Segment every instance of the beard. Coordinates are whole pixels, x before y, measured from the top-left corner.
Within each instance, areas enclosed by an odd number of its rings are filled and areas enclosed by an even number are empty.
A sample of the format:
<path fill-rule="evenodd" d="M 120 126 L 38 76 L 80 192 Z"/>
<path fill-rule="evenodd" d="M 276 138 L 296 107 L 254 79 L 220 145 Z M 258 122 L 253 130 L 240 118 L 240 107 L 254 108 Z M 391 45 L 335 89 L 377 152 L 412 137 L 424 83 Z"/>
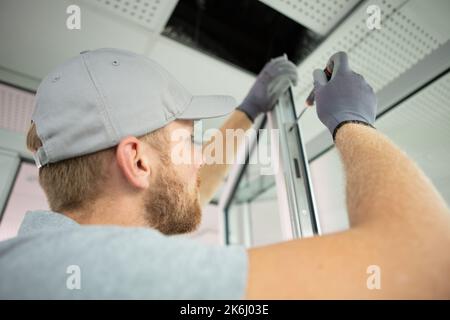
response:
<path fill-rule="evenodd" d="M 154 228 L 167 235 L 171 235 L 187 233 L 195 231 L 201 223 L 201 209 L 198 196 L 198 188 L 200 184 L 200 178 L 197 176 L 196 184 L 190 189 L 188 184 L 184 183 L 170 163 L 165 166 L 161 166 L 156 178 L 153 186 L 149 189 L 148 193 L 144 199 L 145 211 L 145 218 L 150 227 Z"/>

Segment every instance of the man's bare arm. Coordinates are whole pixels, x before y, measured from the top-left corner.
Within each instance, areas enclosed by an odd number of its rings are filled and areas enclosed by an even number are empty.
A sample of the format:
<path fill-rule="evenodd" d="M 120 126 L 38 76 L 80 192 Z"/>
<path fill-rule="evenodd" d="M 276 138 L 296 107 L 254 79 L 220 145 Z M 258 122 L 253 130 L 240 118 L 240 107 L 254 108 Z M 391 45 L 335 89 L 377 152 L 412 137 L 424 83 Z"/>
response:
<path fill-rule="evenodd" d="M 404 223 L 406 229 L 409 222 L 422 229 L 429 223 L 434 224 L 434 221 L 442 221 L 444 217 L 448 223 L 450 215 L 445 202 L 430 181 L 414 163 L 408 159 L 407 155 L 396 147 L 385 137 L 372 129 L 353 124 L 346 124 L 338 132 L 336 139 L 336 145 L 340 152 L 347 178 L 347 206 L 352 227 L 379 222 L 381 216 L 391 220 L 398 220 Z M 403 228 L 399 223 L 399 227 Z"/>
<path fill-rule="evenodd" d="M 336 143 L 344 165 L 347 184 L 347 202 L 351 223 L 351 230 L 342 233 L 320 237 L 296 240 L 249 250 L 249 271 L 247 297 L 251 299 L 280 298 L 294 299 L 307 298 L 450 298 L 450 256 L 447 251 L 450 246 L 450 213 L 445 203 L 431 183 L 415 164 L 385 137 L 373 129 L 357 124 L 346 124 L 337 132 Z M 381 268 L 381 289 L 369 290 L 367 286 L 367 270 L 372 264 Z"/>
<path fill-rule="evenodd" d="M 230 165 L 225 162 L 222 164 L 218 163 L 208 164 L 204 165 L 200 170 L 199 175 L 201 180 L 200 189 L 200 202 L 202 206 L 208 203 L 214 195 L 219 187 L 223 182 L 225 177 L 229 171 Z M 235 110 L 225 122 L 219 131 L 219 133 L 214 136 L 210 142 L 203 147 L 205 151 L 208 144 L 214 144 L 216 139 L 223 139 L 222 143 L 216 145 L 224 146 L 222 150 L 216 150 L 222 152 L 223 155 L 234 159 L 239 146 L 242 141 L 235 141 L 233 149 L 227 151 L 234 153 L 226 155 L 226 129 L 236 130 L 240 129 L 244 131 L 248 130 L 251 127 L 252 123 L 246 115 L 241 110 Z"/>

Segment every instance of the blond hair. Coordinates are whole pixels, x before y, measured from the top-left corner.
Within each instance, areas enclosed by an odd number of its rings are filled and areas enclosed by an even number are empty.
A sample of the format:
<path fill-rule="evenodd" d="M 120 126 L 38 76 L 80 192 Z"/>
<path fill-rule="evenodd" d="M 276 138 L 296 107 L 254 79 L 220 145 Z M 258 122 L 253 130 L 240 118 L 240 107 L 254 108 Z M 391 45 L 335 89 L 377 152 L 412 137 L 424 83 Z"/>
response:
<path fill-rule="evenodd" d="M 60 161 L 42 166 L 39 170 L 39 182 L 46 195 L 49 206 L 53 211 L 60 212 L 87 208 L 103 195 L 103 186 L 107 181 L 107 166 L 113 158 L 117 147 L 112 147 L 97 152 Z M 162 154 L 166 152 L 166 148 L 168 140 L 163 127 L 153 132 L 137 138 L 148 144 Z M 33 153 L 43 145 L 36 131 L 36 127 L 33 122 L 28 131 L 26 142 L 28 149 Z"/>

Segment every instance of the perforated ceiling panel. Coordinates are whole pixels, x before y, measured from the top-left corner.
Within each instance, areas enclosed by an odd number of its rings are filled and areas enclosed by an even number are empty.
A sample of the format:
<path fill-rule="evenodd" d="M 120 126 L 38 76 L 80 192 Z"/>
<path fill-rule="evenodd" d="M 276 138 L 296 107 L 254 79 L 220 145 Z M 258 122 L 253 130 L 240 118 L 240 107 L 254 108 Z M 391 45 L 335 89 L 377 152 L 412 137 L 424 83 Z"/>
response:
<path fill-rule="evenodd" d="M 259 0 L 308 28 L 319 34 L 326 34 L 331 30 L 333 26 L 359 2 L 359 0 Z"/>
<path fill-rule="evenodd" d="M 34 106 L 34 94 L 8 86 L 0 84 L 0 128 L 12 131 L 26 133 L 29 127 Z"/>
<path fill-rule="evenodd" d="M 371 0 L 364 3 L 336 30 L 299 66 L 300 80 L 295 93 L 298 108 L 301 109 L 304 105 L 304 101 L 312 88 L 312 73 L 315 68 L 324 68 L 329 57 L 337 51 L 345 51 L 349 54 L 350 65 L 355 71 L 363 75 L 376 92 L 410 68 L 441 45 L 450 40 L 450 32 L 443 32 L 450 29 L 450 21 L 447 17 L 450 13 L 450 0 L 437 0 L 430 2 L 418 0 Z M 306 140 L 310 140 L 324 129 L 317 118 L 315 112 L 307 112 L 301 121 L 302 127 Z M 371 3 L 379 6 L 381 10 L 381 30 L 369 30 L 366 24 L 367 18 L 366 8 Z"/>
<path fill-rule="evenodd" d="M 154 32 L 158 33 L 162 30 L 171 14 L 178 0 L 83 0 L 84 3 L 95 6 L 102 9 L 120 16 L 131 22 L 142 26 Z"/>

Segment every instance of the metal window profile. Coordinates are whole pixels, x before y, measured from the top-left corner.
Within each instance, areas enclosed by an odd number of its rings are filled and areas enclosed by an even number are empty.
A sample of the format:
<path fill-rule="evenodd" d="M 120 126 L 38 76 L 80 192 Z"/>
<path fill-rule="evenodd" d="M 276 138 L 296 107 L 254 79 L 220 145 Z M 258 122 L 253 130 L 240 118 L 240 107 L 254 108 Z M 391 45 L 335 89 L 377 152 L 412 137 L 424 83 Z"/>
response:
<path fill-rule="evenodd" d="M 249 148 L 240 148 L 237 157 L 236 163 L 231 170 L 220 199 L 218 207 L 221 213 L 220 228 L 224 233 L 221 238 L 224 244 L 230 244 L 229 237 L 230 230 L 229 211 L 239 185 L 244 176 L 245 171 L 249 162 L 249 158 L 258 142 L 258 135 L 259 129 L 265 128 L 267 119 L 267 129 L 278 129 L 279 140 L 275 141 L 272 139 L 271 143 L 278 144 L 275 149 L 280 151 L 276 158 L 271 161 L 278 161 L 275 174 L 275 180 L 283 240 L 287 240 L 295 238 L 308 237 L 321 234 L 313 190 L 308 165 L 307 157 L 303 143 L 301 131 L 297 123 L 297 118 L 295 112 L 295 107 L 292 90 L 288 89 L 282 96 L 273 110 L 253 127 L 257 130 L 249 138 Z M 245 234 L 243 239 L 249 239 L 252 234 Z M 245 233 L 251 231 L 248 226 L 244 226 Z M 246 240 L 245 245 L 252 245 Z"/>
<path fill-rule="evenodd" d="M 301 130 L 298 124 L 295 109 L 295 105 L 292 90 L 290 87 L 281 97 L 272 112 L 268 114 L 269 126 L 273 129 L 279 129 L 279 136 L 280 164 L 276 179 L 280 210 L 280 215 L 285 217 L 285 222 L 290 220 L 290 226 L 291 230 L 285 227 L 283 231 L 285 240 L 292 238 L 310 237 L 321 233 L 313 189 L 310 176 L 308 160 L 303 142 Z"/>

